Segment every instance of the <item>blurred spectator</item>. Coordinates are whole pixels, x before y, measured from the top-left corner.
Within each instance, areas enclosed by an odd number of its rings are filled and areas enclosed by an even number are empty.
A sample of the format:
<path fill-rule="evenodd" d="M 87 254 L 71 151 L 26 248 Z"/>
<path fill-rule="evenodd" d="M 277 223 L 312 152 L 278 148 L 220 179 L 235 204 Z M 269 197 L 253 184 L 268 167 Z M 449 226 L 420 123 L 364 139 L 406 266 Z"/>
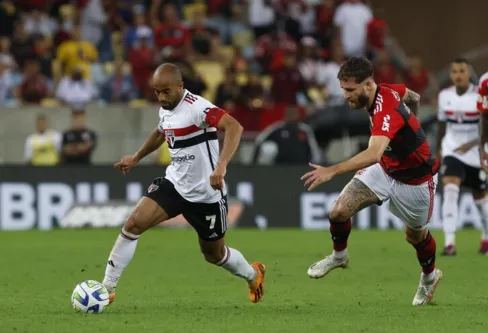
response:
<path fill-rule="evenodd" d="M 62 139 L 62 135 L 57 131 L 48 129 L 48 122 L 46 116 L 42 114 L 39 114 L 36 119 L 36 132 L 28 136 L 25 143 L 24 156 L 26 163 L 35 166 L 53 166 L 59 163 Z"/>
<path fill-rule="evenodd" d="M 39 61 L 41 73 L 48 78 L 52 78 L 52 68 L 53 52 L 52 48 L 51 41 L 48 37 L 40 36 L 35 39 L 34 44 L 34 55 L 37 59 Z"/>
<path fill-rule="evenodd" d="M 232 114 L 242 125 L 245 131 L 259 131 L 260 127 L 260 118 L 265 109 L 265 90 L 261 78 L 257 72 L 249 72 L 247 83 L 241 87 L 238 102 L 235 106 Z"/>
<path fill-rule="evenodd" d="M 346 56 L 363 56 L 366 54 L 367 38 L 367 25 L 373 17 L 370 8 L 359 0 L 346 0 L 337 7 L 334 17 L 334 24 L 336 25 L 344 50 Z"/>
<path fill-rule="evenodd" d="M 42 11 L 38 8 L 34 8 L 26 17 L 24 23 L 24 27 L 27 33 L 31 36 L 41 35 L 44 36 L 52 36 L 56 29 L 56 22 L 49 17 L 46 13 Z"/>
<path fill-rule="evenodd" d="M 376 59 L 374 62 L 374 76 L 375 82 L 380 83 L 394 83 L 398 82 L 397 73 L 396 69 L 391 62 L 389 55 L 387 50 L 378 51 Z"/>
<path fill-rule="evenodd" d="M 15 5 L 14 1 L 10 0 L 3 0 L 0 4 L 0 36 L 10 37 L 13 36 L 15 23 L 19 19 L 19 14 L 18 10 Z"/>
<path fill-rule="evenodd" d="M 64 4 L 59 7 L 59 9 L 53 13 L 57 19 L 57 24 L 58 28 L 54 36 L 53 45 L 56 48 L 64 42 L 70 39 L 73 30 L 75 26 L 75 8 L 68 4 Z"/>
<path fill-rule="evenodd" d="M 265 95 L 265 90 L 261 78 L 258 73 L 254 72 L 249 72 L 247 83 L 240 89 L 239 103 L 249 109 L 256 109 L 262 107 L 264 103 Z"/>
<path fill-rule="evenodd" d="M 193 93 L 197 95 L 203 95 L 205 91 L 209 88 L 201 76 L 194 68 L 189 62 L 179 62 L 178 64 L 180 68 L 182 75 L 183 79 L 184 87 Z"/>
<path fill-rule="evenodd" d="M 300 119 L 300 112 L 295 106 L 287 106 L 284 120 L 276 123 L 265 129 L 256 139 L 254 153 L 253 162 L 257 164 L 274 164 L 279 165 L 288 164 L 292 164 L 321 163 L 323 158 L 322 154 L 317 144 L 313 130 L 310 126 L 304 123 Z"/>
<path fill-rule="evenodd" d="M 339 105 L 344 103 L 344 94 L 339 81 L 337 77 L 339 70 L 345 58 L 343 50 L 341 43 L 337 40 L 332 43 L 331 54 L 330 60 L 324 65 L 320 67 L 319 72 L 317 79 L 318 83 L 324 86 L 326 90 L 327 94 L 327 102 L 328 106 L 334 106 Z"/>
<path fill-rule="evenodd" d="M 376 8 L 374 11 L 374 16 L 368 24 L 367 26 L 368 46 L 367 45 L 369 55 L 368 58 L 373 59 L 375 55 L 384 50 L 385 46 L 385 39 L 387 31 L 387 25 L 385 17 L 385 10 L 381 8 Z"/>
<path fill-rule="evenodd" d="M 318 68 L 321 64 L 321 59 L 318 57 L 317 42 L 313 37 L 307 37 L 309 36 L 301 38 L 300 48 L 301 48 L 299 64 L 298 67 L 303 78 L 308 85 L 314 85 L 317 81 Z"/>
<path fill-rule="evenodd" d="M 313 7 L 308 5 L 313 3 L 313 0 L 282 0 L 276 2 L 276 6 L 280 15 L 284 21 L 285 30 L 288 35 L 290 35 L 297 43 L 303 35 L 312 35 L 315 31 L 315 11 Z"/>
<path fill-rule="evenodd" d="M 72 123 L 71 128 L 63 133 L 62 142 L 62 164 L 69 164 L 86 165 L 91 164 L 91 157 L 97 143 L 97 136 L 95 132 L 87 128 L 85 122 L 85 112 L 82 110 L 78 110 L 74 109 L 72 113 Z"/>
<path fill-rule="evenodd" d="M 403 74 L 403 80 L 406 86 L 410 89 L 418 93 L 422 96 L 425 92 L 429 85 L 429 74 L 427 69 L 422 65 L 422 59 L 416 55 L 412 56 L 408 59 L 407 67 Z"/>
<path fill-rule="evenodd" d="M 285 52 L 295 52 L 297 48 L 295 41 L 287 34 L 275 27 L 275 30 L 262 36 L 256 41 L 255 48 L 255 57 L 261 66 L 264 74 L 268 74 L 272 72 L 273 68 L 282 58 Z"/>
<path fill-rule="evenodd" d="M 215 104 L 226 110 L 232 110 L 234 107 L 234 103 L 238 100 L 240 92 L 240 88 L 236 79 L 235 72 L 230 68 L 226 70 L 224 81 L 220 83 L 217 89 L 215 100 Z"/>
<path fill-rule="evenodd" d="M 84 105 L 94 100 L 97 96 L 97 92 L 95 87 L 93 83 L 87 79 L 83 77 L 80 67 L 75 67 L 70 76 L 64 76 L 60 81 L 56 91 L 56 97 L 64 103 L 73 105 L 74 104 L 80 104 Z"/>
<path fill-rule="evenodd" d="M 14 86 L 11 73 L 8 69 L 7 64 L 1 61 L 0 62 L 0 105 L 6 105 L 8 102 L 12 94 L 12 90 Z"/>
<path fill-rule="evenodd" d="M 14 34 L 12 39 L 11 50 L 13 56 L 19 68 L 23 68 L 25 60 L 33 57 L 34 53 L 33 46 L 33 40 L 29 36 L 23 25 L 19 23 L 15 25 Z"/>
<path fill-rule="evenodd" d="M 272 73 L 272 78 L 271 95 L 275 103 L 276 104 L 297 105 L 297 94 L 301 92 L 307 95 L 305 82 L 301 75 L 301 74 L 296 65 L 296 54 L 293 52 L 288 52 L 284 57 L 284 64 L 278 69 Z"/>
<path fill-rule="evenodd" d="M 146 17 L 144 12 L 138 12 L 134 12 L 133 17 L 133 25 L 128 28 L 125 33 L 124 42 L 124 46 L 128 55 L 130 49 L 140 42 L 140 38 L 145 38 L 145 42 L 149 45 L 153 45 L 153 32 L 149 26 L 146 22 Z"/>
<path fill-rule="evenodd" d="M 15 70 L 17 66 L 17 65 L 13 56 L 10 50 L 11 46 L 10 38 L 6 37 L 0 37 L 0 62 L 1 62 L 5 65 L 8 70 Z"/>
<path fill-rule="evenodd" d="M 249 63 L 248 59 L 244 56 L 242 48 L 238 47 L 234 47 L 233 50 L 234 52 L 233 57 L 231 61 L 230 68 L 237 73 L 243 72 L 247 72 L 249 68 Z"/>
<path fill-rule="evenodd" d="M 24 69 L 24 78 L 19 90 L 19 97 L 24 103 L 28 103 L 39 104 L 41 100 L 49 96 L 50 94 L 50 88 L 48 78 L 43 75 L 40 71 L 39 61 L 34 59 L 26 61 Z"/>
<path fill-rule="evenodd" d="M 207 59 L 214 60 L 218 57 L 217 50 L 220 44 L 220 39 L 218 31 L 208 26 L 205 21 L 205 14 L 201 11 L 194 11 L 193 23 L 190 29 L 191 42 L 193 54 L 195 56 L 195 60 L 198 59 Z"/>
<path fill-rule="evenodd" d="M 154 29 L 155 44 L 161 51 L 161 57 L 167 61 L 184 59 L 189 53 L 190 49 L 190 34 L 188 29 L 180 21 L 175 6 L 172 4 L 167 4 L 162 7 L 163 15 L 163 22 L 157 25 Z"/>
<path fill-rule="evenodd" d="M 271 32 L 275 29 L 276 23 L 275 21 L 276 17 L 275 11 L 272 5 L 272 0 L 254 0 L 250 1 L 247 1 L 248 5 L 248 21 L 250 25 L 254 32 L 254 35 L 256 39 Z"/>
<path fill-rule="evenodd" d="M 129 51 L 128 58 L 131 67 L 135 85 L 139 91 L 139 95 L 147 99 L 152 99 L 154 96 L 152 89 L 149 84 L 149 80 L 151 76 L 153 68 L 155 67 L 155 62 L 156 52 L 153 44 L 151 41 L 152 32 L 148 27 L 142 26 L 136 29 L 136 39 Z"/>
<path fill-rule="evenodd" d="M 103 100 L 109 103 L 125 103 L 137 98 L 137 90 L 134 84 L 132 77 L 129 73 L 124 73 L 124 62 L 119 60 L 115 62 L 114 73 L 108 80 L 103 87 L 101 96 Z"/>
<path fill-rule="evenodd" d="M 334 12 L 334 0 L 322 0 L 322 3 L 316 7 L 316 16 L 315 20 L 316 26 L 316 37 L 321 47 L 328 49 L 329 45 L 332 40 L 334 33 L 334 26 L 333 22 Z"/>
<path fill-rule="evenodd" d="M 104 25 L 106 22 L 107 18 L 102 5 L 102 0 L 89 0 L 85 2 L 85 5 L 78 8 L 80 17 L 81 39 L 84 41 L 88 42 L 98 48 L 100 43 L 102 40 L 104 32 Z"/>
<path fill-rule="evenodd" d="M 64 75 L 70 75 L 75 67 L 80 68 L 82 72 L 83 77 L 88 79 L 91 78 L 90 65 L 98 60 L 98 52 L 94 44 L 88 41 L 82 40 L 80 35 L 81 31 L 79 26 L 74 26 L 70 40 L 64 42 L 57 48 L 57 58 L 60 62 L 62 66 Z"/>

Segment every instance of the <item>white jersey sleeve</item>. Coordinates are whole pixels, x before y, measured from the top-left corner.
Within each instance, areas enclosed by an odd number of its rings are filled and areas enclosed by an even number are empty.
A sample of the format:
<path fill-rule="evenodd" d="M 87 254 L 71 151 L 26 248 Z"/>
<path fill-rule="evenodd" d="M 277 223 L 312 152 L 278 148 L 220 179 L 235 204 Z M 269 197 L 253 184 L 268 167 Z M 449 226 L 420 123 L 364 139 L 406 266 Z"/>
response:
<path fill-rule="evenodd" d="M 447 120 L 445 112 L 446 111 L 445 106 L 445 95 L 444 91 L 441 91 L 438 96 L 438 104 L 437 119 L 440 121 L 444 122 Z"/>

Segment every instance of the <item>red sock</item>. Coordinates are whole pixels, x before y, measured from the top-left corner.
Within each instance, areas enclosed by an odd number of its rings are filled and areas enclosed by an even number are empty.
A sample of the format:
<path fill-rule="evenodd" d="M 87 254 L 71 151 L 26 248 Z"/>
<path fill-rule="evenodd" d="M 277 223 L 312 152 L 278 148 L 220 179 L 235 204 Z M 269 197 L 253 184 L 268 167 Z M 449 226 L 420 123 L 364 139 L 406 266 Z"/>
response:
<path fill-rule="evenodd" d="M 413 245 L 417 252 L 417 257 L 419 262 L 422 267 L 423 274 L 428 274 L 434 271 L 435 266 L 436 243 L 433 236 L 428 232 L 427 236 L 421 243 Z"/>
<path fill-rule="evenodd" d="M 332 237 L 333 245 L 333 249 L 336 251 L 342 251 L 347 248 L 347 242 L 351 229 L 351 220 L 350 217 L 347 221 L 341 222 L 330 221 L 330 227 L 329 229 Z"/>

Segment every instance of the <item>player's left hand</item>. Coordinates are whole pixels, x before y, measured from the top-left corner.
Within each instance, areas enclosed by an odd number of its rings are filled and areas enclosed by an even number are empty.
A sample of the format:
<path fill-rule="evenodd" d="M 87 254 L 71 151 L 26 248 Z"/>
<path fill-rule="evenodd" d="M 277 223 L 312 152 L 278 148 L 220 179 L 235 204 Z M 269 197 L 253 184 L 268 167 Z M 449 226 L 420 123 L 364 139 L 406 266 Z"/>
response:
<path fill-rule="evenodd" d="M 326 182 L 332 179 L 336 175 L 332 168 L 324 167 L 310 163 L 308 164 L 316 170 L 314 170 L 309 172 L 305 174 L 301 177 L 301 180 L 306 180 L 304 186 L 308 187 L 308 191 L 311 191 L 321 184 Z"/>
<path fill-rule="evenodd" d="M 210 184 L 214 190 L 222 190 L 224 187 L 224 178 L 226 174 L 226 166 L 222 164 L 217 164 L 216 168 L 215 169 L 210 176 Z"/>

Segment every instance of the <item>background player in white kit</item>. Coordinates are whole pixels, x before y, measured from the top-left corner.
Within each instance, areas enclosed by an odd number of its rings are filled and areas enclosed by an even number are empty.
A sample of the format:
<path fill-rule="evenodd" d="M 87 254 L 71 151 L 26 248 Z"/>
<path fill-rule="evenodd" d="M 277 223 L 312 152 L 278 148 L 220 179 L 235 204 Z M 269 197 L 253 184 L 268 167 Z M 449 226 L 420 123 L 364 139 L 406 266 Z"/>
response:
<path fill-rule="evenodd" d="M 441 91 L 438 98 L 438 121 L 437 154 L 442 156 L 441 179 L 443 186 L 443 195 L 442 216 L 445 239 L 445 246 L 441 254 L 451 256 L 456 254 L 455 236 L 458 220 L 458 202 L 460 185 L 470 189 L 482 220 L 483 227 L 481 239 L 480 253 L 484 254 L 488 253 L 488 203 L 486 199 L 486 173 L 480 166 L 479 143 L 479 124 L 480 114 L 475 107 L 478 98 L 477 87 L 470 83 L 470 65 L 466 59 L 459 58 L 454 60 L 450 66 L 450 77 L 454 85 Z"/>
<path fill-rule="evenodd" d="M 264 294 L 264 282 L 265 266 L 257 262 L 250 265 L 238 250 L 225 246 L 224 237 L 227 227 L 227 198 L 224 180 L 227 165 L 238 147 L 243 127 L 231 116 L 202 97 L 195 95 L 184 89 L 180 71 L 177 66 L 167 63 L 158 67 L 153 74 L 152 84 L 161 107 L 159 113 L 160 119 L 159 123 L 136 154 L 124 157 L 114 165 L 124 173 L 129 171 L 143 158 L 160 147 L 166 137 L 173 163 L 166 169 L 166 176 L 154 180 L 124 225 L 115 243 L 108 260 L 103 283 L 108 289 L 111 303 L 115 298 L 115 289 L 123 271 L 133 257 L 139 237 L 145 231 L 156 225 L 182 213 L 198 234 L 201 251 L 208 262 L 219 266 L 244 279 L 248 282 L 250 300 L 254 303 L 258 302 Z M 219 145 L 217 135 L 217 128 L 225 131 L 223 148 L 219 159 Z"/>

